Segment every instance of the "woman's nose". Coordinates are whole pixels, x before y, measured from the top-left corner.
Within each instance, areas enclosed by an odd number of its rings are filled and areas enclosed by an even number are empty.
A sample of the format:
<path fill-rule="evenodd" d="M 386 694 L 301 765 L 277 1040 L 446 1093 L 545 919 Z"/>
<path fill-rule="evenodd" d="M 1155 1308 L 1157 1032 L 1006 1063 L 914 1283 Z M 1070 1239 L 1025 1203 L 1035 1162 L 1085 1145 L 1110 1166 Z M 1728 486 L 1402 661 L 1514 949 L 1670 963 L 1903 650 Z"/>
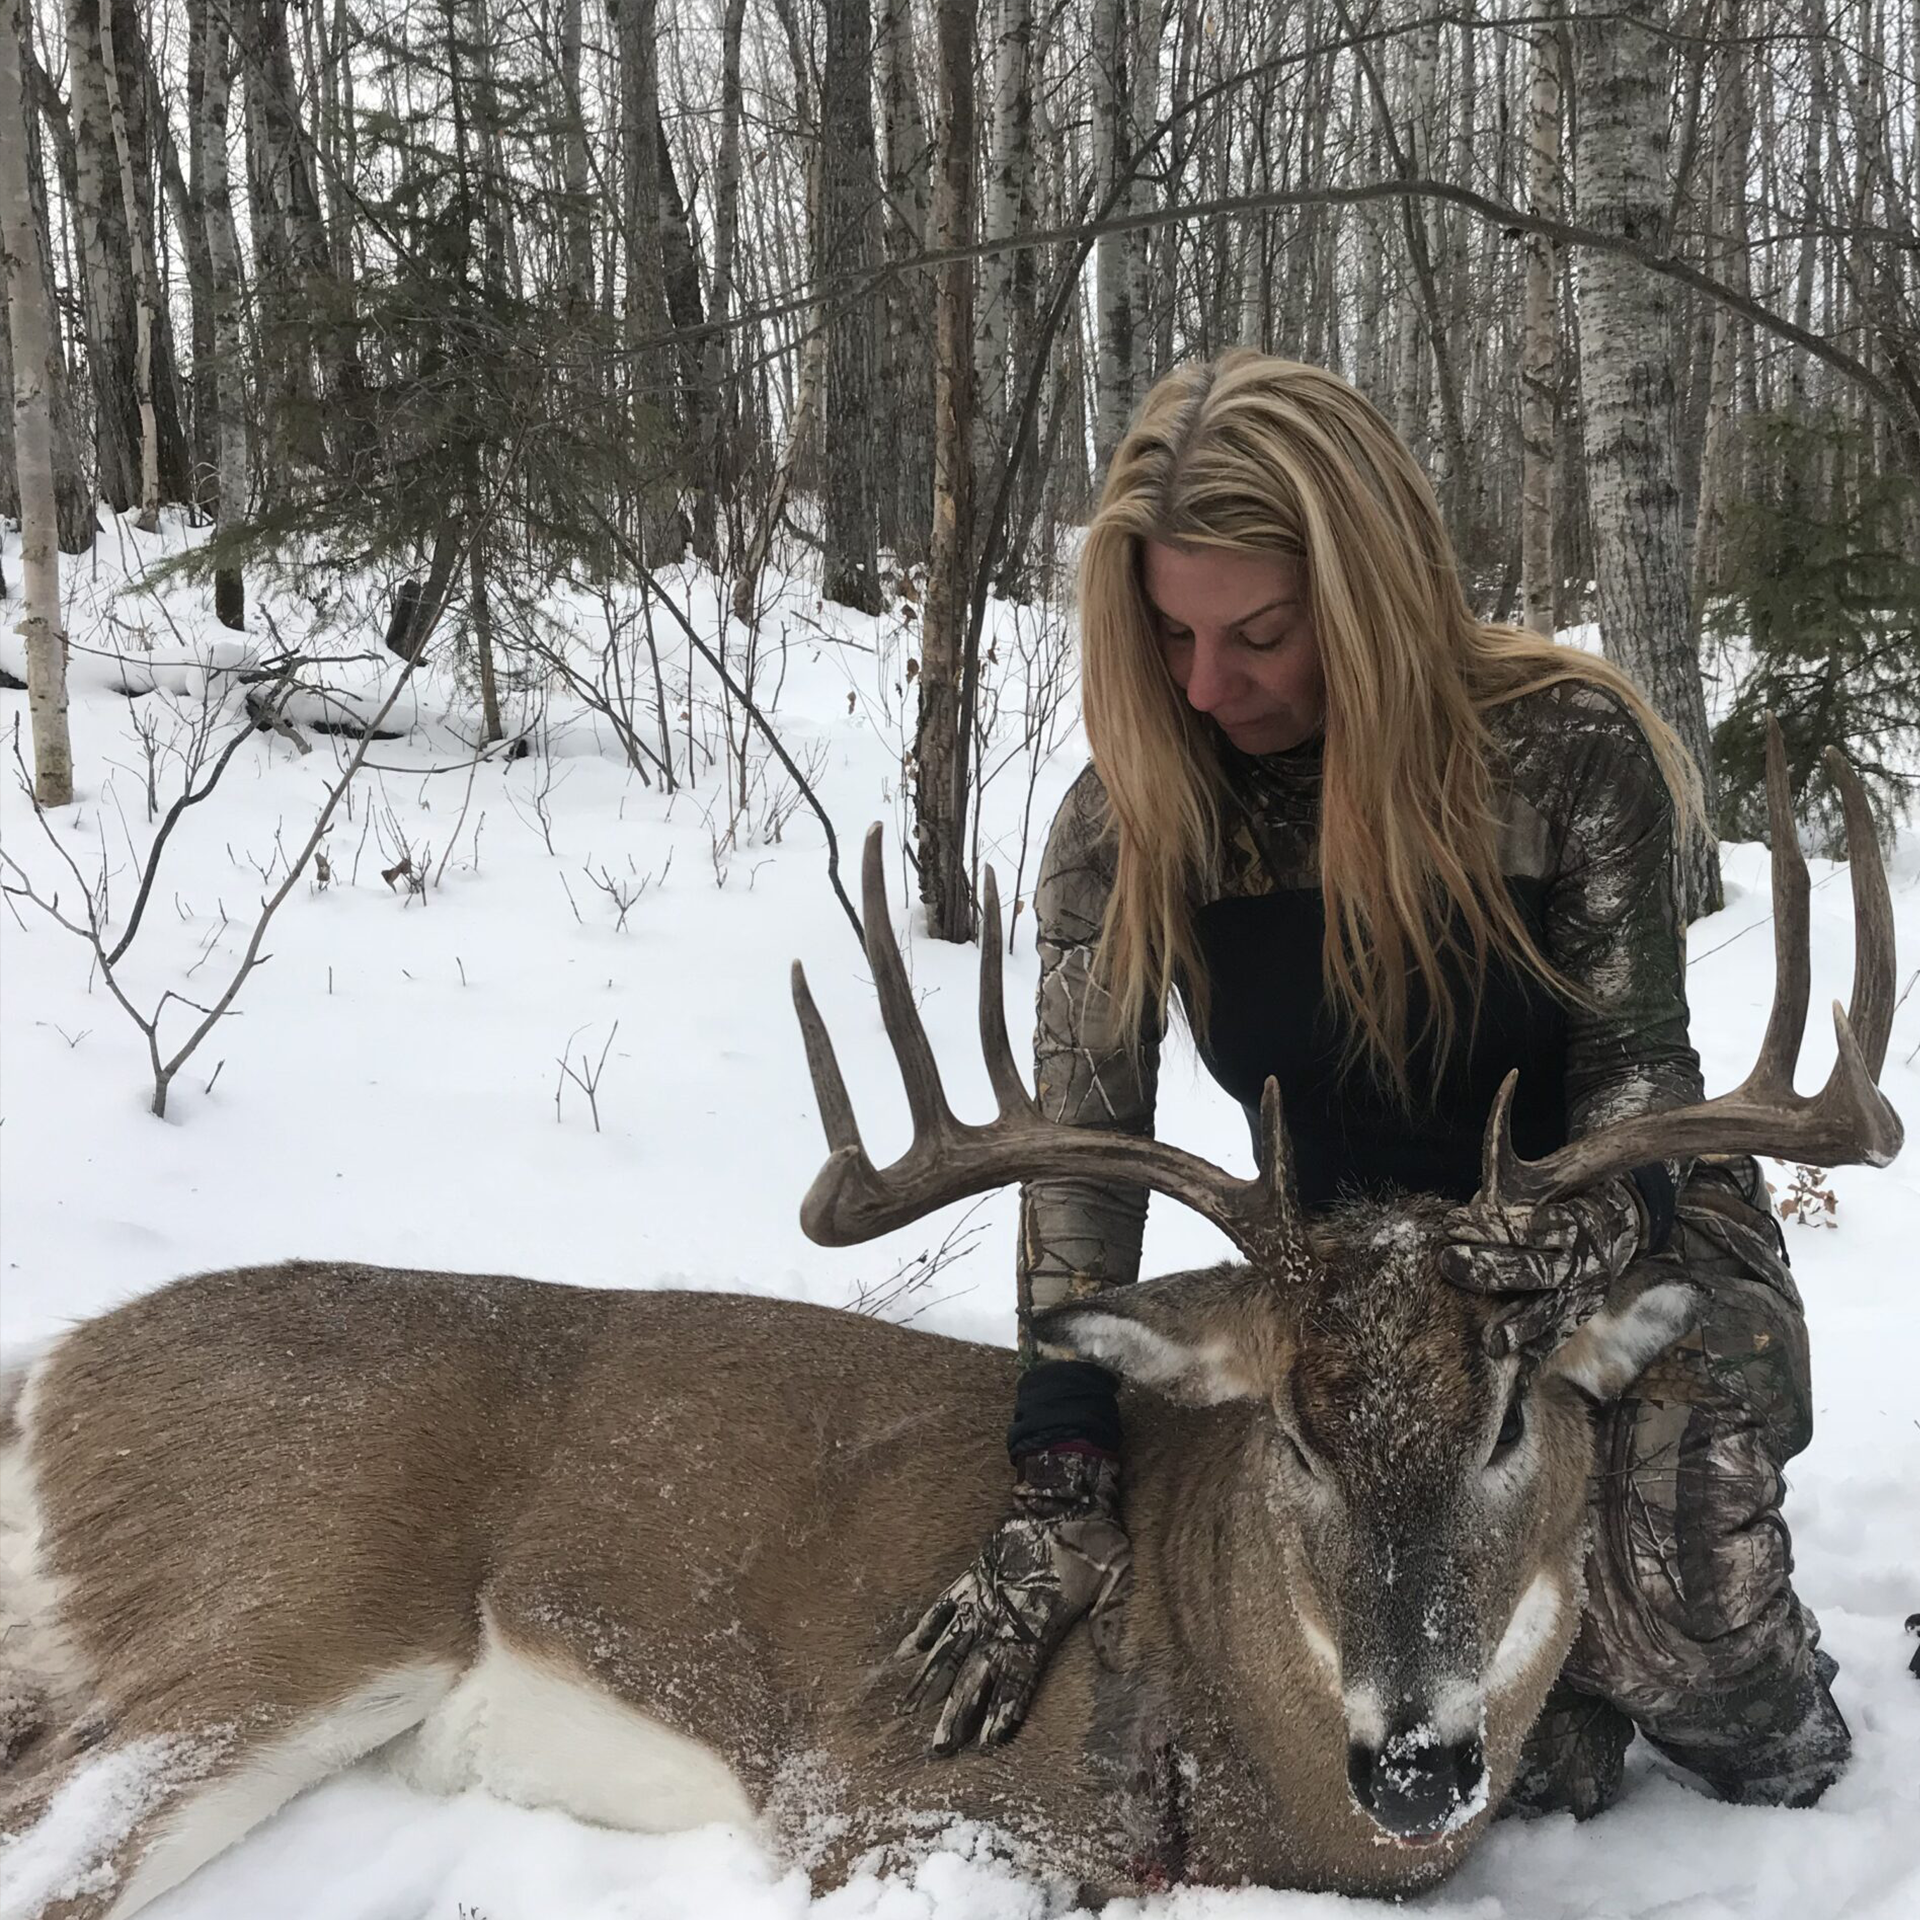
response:
<path fill-rule="evenodd" d="M 1198 712 L 1210 714 L 1221 704 L 1230 690 L 1232 676 L 1219 642 L 1197 635 L 1193 642 L 1185 690 L 1190 705 Z"/>

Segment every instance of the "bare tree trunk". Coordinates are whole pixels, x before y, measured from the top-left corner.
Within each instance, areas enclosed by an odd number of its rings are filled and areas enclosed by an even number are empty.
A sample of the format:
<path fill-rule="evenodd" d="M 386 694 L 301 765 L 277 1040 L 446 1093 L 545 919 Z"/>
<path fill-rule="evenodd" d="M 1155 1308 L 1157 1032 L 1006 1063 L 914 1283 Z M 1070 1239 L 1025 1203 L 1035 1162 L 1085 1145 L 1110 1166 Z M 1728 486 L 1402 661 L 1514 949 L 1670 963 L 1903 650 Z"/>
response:
<path fill-rule="evenodd" d="M 352 389 L 358 379 L 339 343 L 352 337 L 350 326 L 335 331 L 328 323 L 336 302 L 326 284 L 332 259 L 308 150 L 287 28 L 287 0 L 238 0 L 229 10 L 240 52 L 246 104 L 247 163 L 262 369 L 262 413 L 267 454 L 260 464 L 267 495 L 281 493 L 288 468 L 320 469 L 328 459 L 321 400 L 324 385 Z"/>
<path fill-rule="evenodd" d="M 686 531 L 669 473 L 678 425 L 674 349 L 661 344 L 670 326 L 663 253 L 656 0 L 612 0 L 619 58 L 625 271 L 624 310 L 632 415 L 643 471 L 639 518 L 648 565 L 658 565 L 679 557 Z"/>
<path fill-rule="evenodd" d="M 1559 333 L 1557 291 L 1561 264 L 1557 246 L 1537 231 L 1525 237 L 1524 344 L 1521 372 L 1522 483 L 1521 488 L 1523 606 L 1525 623 L 1550 639 L 1557 623 L 1553 478 L 1558 402 Z M 1560 155 L 1561 84 L 1559 28 L 1550 24 L 1535 31 L 1527 110 L 1527 188 L 1530 211 L 1548 220 L 1563 217 L 1564 185 Z"/>
<path fill-rule="evenodd" d="M 1609 656 L 1633 675 L 1696 761 L 1712 794 L 1711 742 L 1689 610 L 1690 572 L 1677 469 L 1669 282 L 1619 254 L 1587 248 L 1579 259 L 1580 334 L 1586 458 L 1602 639 Z M 1659 250 L 1667 241 L 1668 48 L 1657 0 L 1651 13 L 1576 19 L 1573 31 L 1580 112 L 1575 165 L 1582 223 Z M 1678 853 L 1683 910 L 1689 919 L 1717 909 L 1722 897 L 1716 845 L 1706 835 L 1683 836 Z"/>
<path fill-rule="evenodd" d="M 933 485 L 932 292 L 928 274 L 897 271 L 885 285 L 882 381 L 893 444 L 878 505 L 882 542 L 906 565 L 928 558 Z M 931 144 L 920 101 L 910 0 L 881 0 L 876 51 L 881 107 L 882 169 L 885 186 L 884 246 L 889 261 L 907 262 L 925 250 L 929 223 Z"/>
<path fill-rule="evenodd" d="M 703 386 L 699 334 L 706 317 L 690 225 L 674 171 L 671 151 L 656 109 L 655 120 L 660 191 L 660 243 L 669 321 L 683 337 L 673 347 L 670 358 L 679 371 L 677 415 L 680 422 L 680 469 L 691 500 L 691 535 L 694 552 L 711 566 L 718 558 L 715 504 L 702 456 L 712 440 L 710 417 L 719 400 Z"/>
<path fill-rule="evenodd" d="M 131 255 L 113 151 L 113 136 L 95 0 L 66 0 L 75 171 L 75 226 L 82 273 L 88 370 L 92 381 L 100 492 L 116 512 L 132 507 L 140 496 L 140 425 L 134 373 L 134 303 L 129 275 Z"/>
<path fill-rule="evenodd" d="M 52 415 L 54 475 L 59 550 L 73 555 L 89 551 L 97 532 L 97 495 L 92 462 L 82 457 L 82 434 L 75 422 L 73 385 L 58 325 L 53 324 L 48 376 Z M 31 105 L 24 129 L 30 200 L 40 266 L 43 309 L 51 317 L 59 312 L 53 273 L 54 254 L 42 134 L 52 132 L 69 212 L 77 206 L 71 128 L 28 43 L 19 46 Z"/>
<path fill-rule="evenodd" d="M 134 275 L 136 310 L 135 393 L 140 423 L 140 510 L 135 524 L 144 532 L 157 533 L 160 497 L 158 429 L 153 386 L 154 334 L 158 318 L 159 296 L 149 237 L 134 178 L 133 159 L 113 37 L 113 0 L 98 0 L 103 73 Z"/>
<path fill-rule="evenodd" d="M 915 757 L 919 889 L 936 939 L 971 941 L 974 921 L 965 839 L 970 761 L 964 681 L 970 628 L 973 459 L 973 262 L 963 257 L 940 267 L 936 314 L 933 542 L 924 620 Z M 942 0 L 937 13 L 941 115 L 935 198 L 936 246 L 943 250 L 967 248 L 973 236 L 974 99 L 973 94 L 974 0 Z"/>
<path fill-rule="evenodd" d="M 1133 311 L 1129 239 L 1124 232 L 1102 231 L 1096 242 L 1096 395 L 1095 468 L 1103 476 L 1125 432 L 1133 402 L 1136 316 Z M 1126 0 L 1094 0 L 1092 27 L 1092 102 L 1094 201 L 1104 207 L 1120 181 L 1126 164 L 1131 93 L 1128 78 L 1131 51 Z"/>
<path fill-rule="evenodd" d="M 827 0 L 821 119 L 822 179 L 817 267 L 826 309 L 827 355 L 823 594 L 871 615 L 883 605 L 878 572 L 873 403 L 875 396 L 876 296 L 866 279 L 878 256 L 878 189 L 872 96 L 872 36 L 869 0 Z"/>
<path fill-rule="evenodd" d="M 1124 160 L 1131 169 L 1141 154 L 1155 120 L 1161 47 L 1161 0 L 1119 0 L 1125 21 L 1121 31 L 1129 37 L 1126 79 Z M 1155 232 L 1149 227 L 1135 227 L 1125 236 L 1132 335 L 1132 353 L 1126 411 L 1130 417 L 1149 386 L 1156 370 L 1152 260 Z M 1124 204 L 1129 212 L 1146 215 L 1154 209 L 1155 182 L 1141 170 L 1133 172 Z"/>
<path fill-rule="evenodd" d="M 712 276 L 708 318 L 711 328 L 703 345 L 701 378 L 708 398 L 707 441 L 702 464 L 707 499 L 725 504 L 731 513 L 740 478 L 734 451 L 738 429 L 738 404 L 734 386 L 733 338 L 727 324 L 733 308 L 740 183 L 740 132 L 742 116 L 741 57 L 745 0 L 727 0 L 723 24 L 721 130 L 714 188 L 714 234 Z M 730 537 L 728 560 L 738 557 L 736 542 Z M 577 10 L 578 0 L 567 0 Z"/>
<path fill-rule="evenodd" d="M 223 0 L 199 0 L 190 28 L 197 36 L 201 73 L 200 111 L 192 132 L 195 177 L 199 185 L 206 236 L 215 352 L 210 365 L 215 394 L 217 466 L 216 531 L 224 534 L 245 521 L 250 506 L 245 383 L 245 348 L 241 326 L 242 292 L 237 241 L 233 222 L 227 150 L 232 48 L 229 18 Z M 224 566 L 215 572 L 215 607 L 220 623 L 236 631 L 245 627 L 244 579 L 238 566 Z"/>
<path fill-rule="evenodd" d="M 582 60 L 582 0 L 562 0 L 560 63 L 562 129 L 561 138 L 565 209 L 563 229 L 565 298 L 570 323 L 578 327 L 593 312 L 594 290 L 591 177 L 581 84 Z"/>
<path fill-rule="evenodd" d="M 483 712 L 483 740 L 490 744 L 505 738 L 498 696 L 493 625 L 487 584 L 486 528 L 477 526 L 469 543 L 469 594 L 471 623 Z"/>
<path fill-rule="evenodd" d="M 992 143 L 981 233 L 986 242 L 1004 241 L 1031 223 L 1032 115 L 1033 90 L 1029 64 L 1033 34 L 1032 0 L 995 0 Z M 979 434 L 984 449 L 1001 450 L 1005 439 L 1016 264 L 1027 255 L 1001 252 L 987 255 L 981 265 L 975 351 Z"/>
<path fill-rule="evenodd" d="M 52 399 L 53 333 L 30 190 L 27 149 L 27 106 L 20 60 L 28 0 L 10 0 L 6 30 L 0 33 L 0 223 L 13 375 L 13 420 L 22 532 L 23 615 L 18 627 L 26 644 L 29 704 L 35 760 L 35 799 L 41 806 L 65 806 L 73 797 L 71 750 L 67 720 L 66 651 L 60 611 Z"/>
<path fill-rule="evenodd" d="M 217 407 L 211 258 L 206 233 L 202 127 L 205 115 L 205 59 L 208 43 L 204 0 L 186 0 L 186 84 L 187 158 L 184 175 L 168 114 L 161 112 L 163 174 L 185 257 L 190 299 L 190 414 L 188 424 L 189 485 L 184 497 L 209 516 L 217 512 Z M 168 252 L 163 238 L 162 259 Z"/>
<path fill-rule="evenodd" d="M 1734 435 L 1739 319 L 1731 308 L 1721 303 L 1712 314 L 1712 347 L 1693 545 L 1693 605 L 1697 621 L 1718 581 L 1727 501 L 1739 494 Z M 1744 73 L 1745 53 L 1738 40 L 1739 0 L 1734 0 L 1724 26 L 1735 42 L 1718 48 L 1717 133 L 1713 167 L 1712 221 L 1707 250 L 1708 271 L 1742 289 L 1746 270 L 1746 177 L 1750 160 L 1750 125 Z"/>

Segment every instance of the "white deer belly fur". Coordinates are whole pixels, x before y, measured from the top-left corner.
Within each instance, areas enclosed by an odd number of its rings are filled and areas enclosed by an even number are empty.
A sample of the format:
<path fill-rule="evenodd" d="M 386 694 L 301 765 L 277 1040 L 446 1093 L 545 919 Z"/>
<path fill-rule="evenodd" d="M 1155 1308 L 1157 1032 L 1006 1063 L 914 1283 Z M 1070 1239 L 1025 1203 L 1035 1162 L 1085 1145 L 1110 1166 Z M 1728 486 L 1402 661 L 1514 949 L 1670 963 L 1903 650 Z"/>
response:
<path fill-rule="evenodd" d="M 499 1637 L 488 1622 L 481 1655 L 420 1726 L 388 1749 L 387 1763 L 406 1782 L 428 1792 L 451 1794 L 475 1787 L 517 1804 L 558 1809 L 580 1819 L 625 1830 L 663 1833 L 721 1821 L 756 1828 L 756 1810 L 740 1779 L 715 1751 L 614 1698 L 564 1667 L 531 1656 Z"/>

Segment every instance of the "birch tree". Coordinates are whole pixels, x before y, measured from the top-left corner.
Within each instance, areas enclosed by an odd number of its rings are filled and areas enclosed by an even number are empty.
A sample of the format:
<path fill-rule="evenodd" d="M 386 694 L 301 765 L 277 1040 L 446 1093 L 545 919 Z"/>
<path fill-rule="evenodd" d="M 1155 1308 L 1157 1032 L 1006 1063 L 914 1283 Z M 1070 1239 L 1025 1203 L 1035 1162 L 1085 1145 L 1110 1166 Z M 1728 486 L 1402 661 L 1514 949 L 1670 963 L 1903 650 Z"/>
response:
<path fill-rule="evenodd" d="M 1601 635 L 1607 654 L 1635 678 L 1693 756 L 1711 795 L 1711 746 L 1690 612 L 1690 575 L 1678 474 L 1670 283 L 1621 253 L 1587 246 L 1579 256 L 1580 354 L 1588 486 Z M 1579 112 L 1575 179 L 1582 224 L 1657 251 L 1666 242 L 1668 218 L 1668 47 L 1658 0 L 1650 11 L 1577 17 L 1573 29 Z M 1686 835 L 1680 849 L 1682 899 L 1689 919 L 1717 909 L 1722 899 L 1716 846 L 1703 835 Z"/>
<path fill-rule="evenodd" d="M 20 61 L 28 0 L 10 0 L 6 30 L 0 33 L 0 216 L 13 381 L 13 430 L 22 532 L 23 613 L 17 627 L 26 643 L 29 703 L 35 762 L 35 798 L 41 806 L 66 806 L 73 798 L 71 750 L 68 727 L 64 637 L 60 610 L 51 367 L 55 350 L 30 191 L 27 149 L 27 108 Z"/>
<path fill-rule="evenodd" d="M 1033 87 L 1030 66 L 1034 27 L 1031 0 L 997 0 L 993 50 L 991 151 L 982 221 L 982 240 L 1002 243 L 1032 225 Z M 999 449 L 1005 439 L 1010 352 L 1013 346 L 1017 279 L 1031 289 L 1031 255 L 1026 249 L 990 252 L 981 263 L 976 336 L 976 371 L 980 436 L 983 446 Z"/>
<path fill-rule="evenodd" d="M 101 42 L 99 0 L 67 0 L 67 45 L 70 80 L 72 143 L 75 168 L 73 210 L 85 317 L 86 357 L 92 384 L 99 491 L 116 510 L 127 510 L 140 498 L 140 417 L 135 385 L 134 298 L 131 283 L 131 243 L 126 228 Z"/>

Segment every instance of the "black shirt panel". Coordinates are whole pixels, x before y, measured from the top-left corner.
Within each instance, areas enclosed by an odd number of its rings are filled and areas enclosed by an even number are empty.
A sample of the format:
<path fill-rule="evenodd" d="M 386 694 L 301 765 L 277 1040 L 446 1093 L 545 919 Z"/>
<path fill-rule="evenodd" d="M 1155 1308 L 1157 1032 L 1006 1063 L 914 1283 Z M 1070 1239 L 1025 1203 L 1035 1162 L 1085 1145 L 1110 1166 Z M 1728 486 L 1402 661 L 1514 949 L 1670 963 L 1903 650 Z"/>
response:
<path fill-rule="evenodd" d="M 1568 1022 L 1564 1005 L 1545 984 L 1503 960 L 1492 962 L 1470 1032 L 1465 967 L 1455 954 L 1445 958 L 1461 1030 L 1444 1058 L 1430 1034 L 1412 1050 L 1409 1069 L 1416 1103 L 1410 1112 L 1360 1063 L 1348 1064 L 1349 1023 L 1328 998 L 1321 975 L 1325 908 L 1317 886 L 1214 900 L 1197 911 L 1196 932 L 1210 987 L 1210 1013 L 1200 1052 L 1210 1072 L 1256 1120 L 1265 1080 L 1278 1079 L 1302 1204 L 1317 1210 L 1346 1194 L 1378 1194 L 1391 1187 L 1468 1201 L 1479 1188 L 1485 1122 L 1507 1071 L 1520 1068 L 1513 1117 L 1514 1145 L 1528 1159 L 1553 1151 L 1567 1141 L 1565 1078 Z M 1547 888 L 1543 881 L 1509 877 L 1510 893 L 1536 943 L 1542 936 Z M 1420 1033 L 1431 1003 L 1418 976 L 1409 980 L 1409 1033 Z"/>

